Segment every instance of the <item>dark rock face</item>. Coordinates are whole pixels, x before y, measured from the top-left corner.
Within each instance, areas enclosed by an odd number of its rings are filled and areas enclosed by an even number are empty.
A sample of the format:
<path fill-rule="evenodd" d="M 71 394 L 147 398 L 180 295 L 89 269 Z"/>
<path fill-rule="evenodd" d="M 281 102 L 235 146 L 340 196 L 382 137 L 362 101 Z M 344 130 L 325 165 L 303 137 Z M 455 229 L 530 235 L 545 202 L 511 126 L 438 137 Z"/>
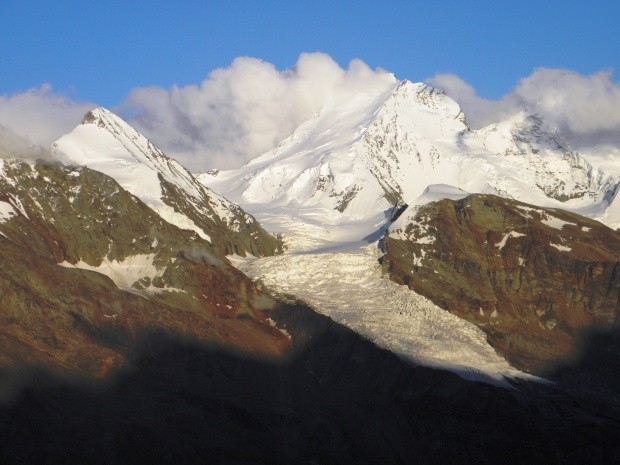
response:
<path fill-rule="evenodd" d="M 617 322 L 620 311 L 620 233 L 592 220 L 562 210 L 544 209 L 489 195 L 472 195 L 459 201 L 444 200 L 422 206 L 415 212 L 407 214 L 407 224 L 403 230 L 391 232 L 385 239 L 384 268 L 392 279 L 429 298 L 439 306 L 475 324 L 486 332 L 490 343 L 517 367 L 537 373 L 552 361 L 570 354 L 584 331 L 591 327 L 610 328 Z"/>
<path fill-rule="evenodd" d="M 153 211 L 107 176 L 87 168 L 74 170 L 59 166 L 3 161 L 0 173 L 0 204 L 6 213 L 0 221 L 0 366 L 10 366 L 24 362 L 47 365 L 100 377 L 128 361 L 124 348 L 143 333 L 158 329 L 259 353 L 276 355 L 286 351 L 291 343 L 285 335 L 270 325 L 262 311 L 274 302 L 227 262 L 219 246 L 202 239 L 195 233 L 167 223 Z M 118 335 L 111 340 L 105 338 L 106 333 Z"/>

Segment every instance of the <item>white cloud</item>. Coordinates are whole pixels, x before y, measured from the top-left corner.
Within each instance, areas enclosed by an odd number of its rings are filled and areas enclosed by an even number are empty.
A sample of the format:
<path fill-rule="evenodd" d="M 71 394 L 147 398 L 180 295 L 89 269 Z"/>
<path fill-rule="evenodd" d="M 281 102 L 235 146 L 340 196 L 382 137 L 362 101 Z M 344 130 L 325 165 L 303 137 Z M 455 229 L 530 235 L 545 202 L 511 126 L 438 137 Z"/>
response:
<path fill-rule="evenodd" d="M 432 85 L 443 89 L 461 105 L 472 127 L 480 127 L 503 119 L 521 110 L 526 110 L 540 114 L 548 122 L 557 127 L 575 147 L 583 149 L 603 144 L 620 145 L 620 84 L 614 81 L 611 71 L 601 71 L 588 76 L 570 70 L 538 68 L 529 76 L 520 80 L 515 88 L 508 94 L 497 100 L 490 100 L 480 97 L 471 86 L 456 75 L 446 74 L 436 75 L 428 81 Z"/>
<path fill-rule="evenodd" d="M 130 122 L 169 153 L 192 170 L 204 170 L 215 167 L 224 169 L 238 167 L 260 154 L 274 147 L 300 124 L 317 112 L 334 96 L 345 97 L 361 93 L 377 93 L 386 90 L 396 82 L 393 75 L 383 70 L 373 70 L 360 60 L 353 60 L 345 70 L 330 57 L 322 53 L 303 53 L 293 68 L 279 71 L 272 64 L 253 58 L 245 57 L 237 58 L 229 67 L 213 70 L 201 84 L 167 89 L 156 87 L 134 89 L 127 100 L 120 108 L 136 115 Z"/>
<path fill-rule="evenodd" d="M 80 122 L 84 115 L 97 105 L 85 102 L 76 102 L 63 95 L 54 93 L 50 84 L 45 84 L 40 87 L 31 89 L 22 93 L 11 95 L 0 95 L 0 124 L 31 143 L 46 148 L 59 137 L 73 129 Z"/>
<path fill-rule="evenodd" d="M 34 145 L 0 124 L 0 158 L 15 158 L 38 159 L 48 160 L 50 156 L 49 152 L 38 146 Z"/>

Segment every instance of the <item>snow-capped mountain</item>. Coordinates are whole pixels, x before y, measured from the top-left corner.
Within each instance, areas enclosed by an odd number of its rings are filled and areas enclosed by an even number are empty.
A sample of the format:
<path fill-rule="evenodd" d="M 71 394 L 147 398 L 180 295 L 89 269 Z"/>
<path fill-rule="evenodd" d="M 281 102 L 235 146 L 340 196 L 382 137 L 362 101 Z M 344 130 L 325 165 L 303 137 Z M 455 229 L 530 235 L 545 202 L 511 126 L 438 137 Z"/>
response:
<path fill-rule="evenodd" d="M 274 232 L 284 231 L 288 250 L 274 255 L 280 244 L 239 207 L 214 193 L 118 117 L 101 107 L 88 114 L 83 123 L 52 146 L 55 158 L 69 164 L 34 162 L 37 150 L 20 141 L 7 149 L 0 135 L 0 462 L 60 461 L 64 463 L 141 461 L 160 462 L 209 460 L 272 463 L 359 463 L 468 462 L 500 463 L 511 449 L 514 463 L 615 462 L 620 419 L 617 328 L 620 286 L 620 233 L 574 213 L 530 205 L 492 195 L 470 195 L 465 191 L 494 193 L 618 219 L 618 179 L 605 177 L 569 148 L 535 115 L 520 114 L 502 123 L 472 132 L 458 106 L 440 91 L 406 81 L 381 95 L 365 94 L 352 101 L 335 100 L 274 149 L 235 172 L 205 174 L 200 179 L 255 211 Z M 608 334 L 589 340 L 592 328 L 609 330 Z M 83 390 L 74 375 L 90 377 Z M 577 340 L 580 356 L 571 360 Z"/>
<path fill-rule="evenodd" d="M 605 175 L 591 166 L 580 154 L 570 149 L 553 128 L 548 127 L 539 115 L 521 112 L 500 123 L 488 126 L 473 133 L 472 138 L 482 142 L 486 150 L 503 157 L 510 163 L 518 167 L 533 171 L 535 184 L 547 197 L 564 202 L 571 199 L 594 196 L 605 183 Z"/>
<path fill-rule="evenodd" d="M 429 292 L 410 299 L 386 282 L 378 269 L 375 242 L 383 238 L 396 217 L 393 229 L 411 230 L 411 221 L 421 206 L 444 198 L 459 199 L 475 193 L 505 197 L 508 202 L 519 201 L 554 209 L 567 209 L 599 219 L 607 215 L 608 225 L 620 221 L 613 204 L 619 180 L 597 170 L 569 146 L 538 116 L 522 112 L 501 123 L 478 130 L 469 128 L 460 106 L 441 91 L 422 84 L 403 81 L 381 95 L 365 94 L 351 101 L 336 100 L 298 128 L 278 146 L 235 171 L 206 173 L 197 177 L 202 183 L 236 201 L 256 216 L 268 230 L 283 232 L 289 252 L 281 256 L 235 262 L 247 275 L 260 280 L 274 292 L 298 296 L 319 311 L 413 362 L 452 368 L 462 376 L 497 379 L 518 376 L 501 358 L 474 356 L 469 354 L 497 354 L 489 348 L 487 338 L 457 317 L 454 322 L 443 322 L 434 301 L 414 300 L 422 296 L 433 299 Z M 442 351 L 424 342 L 429 334 L 441 341 Z M 419 266 L 420 257 L 415 256 L 402 266 L 409 269 Z M 544 270 L 531 280 L 544 280 Z M 484 241 L 473 246 L 483 251 Z M 403 315 L 415 315 L 412 319 L 403 319 Z M 372 245 L 360 248 L 360 242 Z M 434 218 L 440 226 L 442 218 Z"/>
<path fill-rule="evenodd" d="M 307 223 L 333 227 L 339 224 L 339 232 L 330 231 L 332 241 L 352 238 L 351 227 L 358 232 L 358 240 L 389 218 L 389 210 L 400 203 L 409 203 L 420 196 L 430 184 L 446 184 L 474 193 L 491 193 L 540 205 L 580 210 L 600 217 L 608 207 L 618 180 L 611 179 L 593 167 L 578 153 L 573 151 L 536 115 L 521 113 L 506 121 L 475 131 L 470 129 L 458 104 L 441 91 L 422 84 L 403 81 L 386 94 L 362 96 L 350 102 L 335 102 L 299 128 L 275 148 L 237 170 L 198 176 L 201 182 L 244 206 L 268 225 L 280 208 Z M 606 219 L 611 225 L 620 220 L 614 216 Z"/>
<path fill-rule="evenodd" d="M 262 255 L 274 253 L 278 247 L 276 240 L 264 231 L 252 216 L 247 214 L 237 205 L 229 201 L 200 184 L 191 173 L 177 162 L 169 158 L 149 140 L 120 118 L 105 108 L 100 107 L 88 113 L 81 124 L 53 144 L 51 150 L 54 157 L 68 165 L 86 166 L 111 176 L 125 189 L 137 197 L 156 212 L 165 220 L 182 228 L 192 230 L 221 249 L 230 253 Z"/>

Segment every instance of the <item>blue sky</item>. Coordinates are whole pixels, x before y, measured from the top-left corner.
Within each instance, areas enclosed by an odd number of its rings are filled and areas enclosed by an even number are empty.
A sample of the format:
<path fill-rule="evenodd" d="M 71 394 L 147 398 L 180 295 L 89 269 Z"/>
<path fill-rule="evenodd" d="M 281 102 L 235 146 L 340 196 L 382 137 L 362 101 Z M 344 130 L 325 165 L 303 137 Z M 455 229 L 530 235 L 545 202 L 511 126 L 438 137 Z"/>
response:
<path fill-rule="evenodd" d="M 112 106 L 122 101 L 134 87 L 184 85 L 201 82 L 212 69 L 228 66 L 237 56 L 253 56 L 273 63 L 279 70 L 293 66 L 301 52 L 321 51 L 329 55 L 343 67 L 353 58 L 360 58 L 373 68 L 381 67 L 395 73 L 397 77 L 420 81 L 439 73 L 455 73 L 470 84 L 484 97 L 496 98 L 510 91 L 522 77 L 529 76 L 536 67 L 567 68 L 586 75 L 604 69 L 617 70 L 620 66 L 620 1 L 614 1 L 403 1 L 194 1 L 55 1 L 3 0 L 0 4 L 0 94 L 12 94 L 48 83 L 57 91 L 73 98 Z"/>
<path fill-rule="evenodd" d="M 485 1 L 369 1 L 240 1 L 0 0 L 0 126 L 44 148 L 76 126 L 88 110 L 100 104 L 119 114 L 169 154 L 192 169 L 235 168 L 271 148 L 324 106 L 332 96 L 357 92 L 382 92 L 397 79 L 424 81 L 449 93 L 461 106 L 473 129 L 506 119 L 520 110 L 540 114 L 580 149 L 608 144 L 620 149 L 620 54 L 620 0 L 562 1 L 557 0 Z"/>

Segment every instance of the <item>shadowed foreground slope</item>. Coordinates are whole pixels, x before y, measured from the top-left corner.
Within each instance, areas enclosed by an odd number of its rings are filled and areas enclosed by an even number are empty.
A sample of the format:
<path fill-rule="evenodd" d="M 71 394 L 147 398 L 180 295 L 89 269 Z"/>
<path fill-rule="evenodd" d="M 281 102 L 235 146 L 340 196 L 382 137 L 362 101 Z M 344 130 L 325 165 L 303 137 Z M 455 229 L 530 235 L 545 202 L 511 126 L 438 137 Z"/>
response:
<path fill-rule="evenodd" d="M 0 463 L 263 463 L 267 464 L 316 463 L 610 463 L 620 461 L 620 405 L 617 398 L 599 399 L 591 392 L 550 385 L 520 384 L 514 391 L 466 381 L 450 373 L 409 365 L 306 307 L 281 307 L 272 315 L 290 331 L 296 344 L 288 360 L 258 359 L 156 333 L 143 337 L 136 347 L 128 348 L 131 367 L 106 383 L 83 385 L 60 381 L 40 375 L 22 387 L 12 400 L 0 408 Z M 5 372 L 7 382 L 12 373 Z"/>

